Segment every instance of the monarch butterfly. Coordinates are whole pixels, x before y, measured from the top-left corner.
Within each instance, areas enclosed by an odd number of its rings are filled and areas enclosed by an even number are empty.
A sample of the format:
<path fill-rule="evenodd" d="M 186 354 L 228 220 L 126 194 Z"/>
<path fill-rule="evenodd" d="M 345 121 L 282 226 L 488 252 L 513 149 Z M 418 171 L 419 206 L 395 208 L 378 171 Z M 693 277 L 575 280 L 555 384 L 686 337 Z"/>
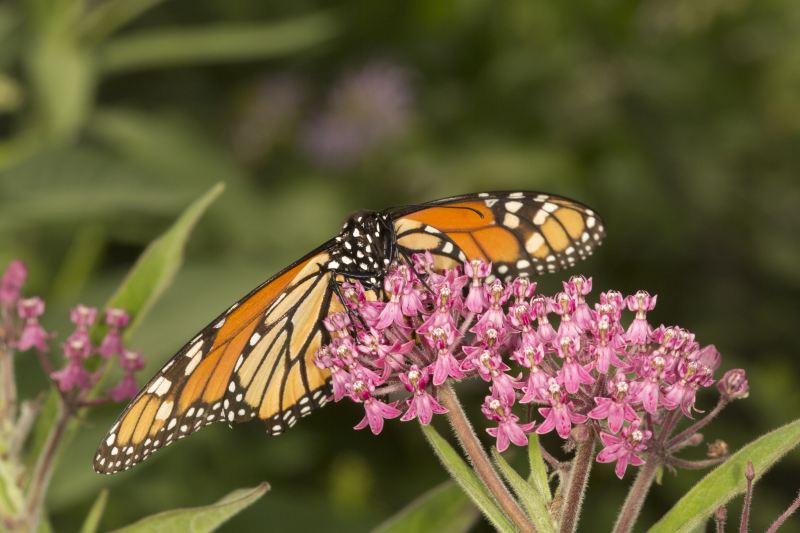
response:
<path fill-rule="evenodd" d="M 344 310 L 338 292 L 340 282 L 357 279 L 370 291 L 379 291 L 384 274 L 394 260 L 407 260 L 414 253 L 431 251 L 436 268 L 452 267 L 466 260 L 480 259 L 492 262 L 494 274 L 506 277 L 554 272 L 590 255 L 605 235 L 602 221 L 589 207 L 567 198 L 534 192 L 496 192 L 471 194 L 377 212 L 358 212 L 348 218 L 339 234 L 267 280 L 229 308 L 180 349 L 132 400 L 101 444 L 93 462 L 96 472 L 109 474 L 131 468 L 157 450 L 213 422 L 239 423 L 257 418 L 266 422 L 269 435 L 277 435 L 329 400 L 329 373 L 313 364 L 314 353 L 329 339 L 321 320 L 334 311 Z"/>

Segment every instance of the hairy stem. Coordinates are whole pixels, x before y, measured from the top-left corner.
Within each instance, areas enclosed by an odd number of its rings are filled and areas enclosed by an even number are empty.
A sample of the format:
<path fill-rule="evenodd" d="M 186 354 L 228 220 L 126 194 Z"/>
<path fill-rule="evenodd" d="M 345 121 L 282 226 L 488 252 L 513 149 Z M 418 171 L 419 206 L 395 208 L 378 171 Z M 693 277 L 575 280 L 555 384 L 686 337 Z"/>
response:
<path fill-rule="evenodd" d="M 589 435 L 584 441 L 579 443 L 573 460 L 568 484 L 562 509 L 563 509 L 560 528 L 560 533 L 571 533 L 576 530 L 587 483 L 593 460 L 595 445 L 595 432 L 589 429 Z"/>
<path fill-rule="evenodd" d="M 718 402 L 712 410 L 705 416 L 669 440 L 666 447 L 669 449 L 677 445 L 682 443 L 700 430 L 714 419 L 728 403 L 724 398 L 720 398 Z"/>
<path fill-rule="evenodd" d="M 14 355 L 4 338 L 0 338 L 0 374 L 2 374 L 2 379 L 0 395 L 0 419 L 4 419 L 12 420 L 16 415 L 16 386 L 14 374 Z M 0 337 L 5 335 L 0 331 Z"/>
<path fill-rule="evenodd" d="M 727 511 L 724 505 L 717 509 L 714 516 L 715 520 L 715 533 L 725 533 L 725 529 L 727 517 Z"/>
<path fill-rule="evenodd" d="M 645 463 L 641 468 L 626 498 L 621 510 L 614 528 L 614 533 L 629 533 L 632 529 L 637 519 L 646 496 L 654 480 L 660 464 L 657 457 L 653 454 L 650 454 Z"/>
<path fill-rule="evenodd" d="M 770 527 L 767 531 L 767 533 L 775 533 L 785 522 L 790 516 L 800 508 L 800 493 L 798 495 L 788 508 L 775 521 Z"/>
<path fill-rule="evenodd" d="M 671 457 L 667 459 L 667 464 L 679 468 L 692 470 L 703 469 L 718 465 L 728 459 L 728 455 L 724 457 L 695 461 Z"/>
<path fill-rule="evenodd" d="M 55 425 L 48 436 L 46 444 L 34 468 L 31 480 L 27 492 L 26 510 L 28 531 L 37 531 L 41 513 L 41 509 L 44 497 L 54 466 L 56 456 L 70 419 L 70 412 L 61 404 L 59 414 Z"/>
<path fill-rule="evenodd" d="M 535 528 L 511 494 L 492 465 L 463 410 L 461 405 L 451 386 L 446 383 L 437 388 L 439 399 L 448 410 L 448 417 L 462 447 L 473 466 L 478 476 L 484 483 L 504 512 L 514 524 L 517 529 L 522 532 L 534 532 Z"/>
<path fill-rule="evenodd" d="M 752 462 L 748 461 L 745 471 L 745 476 L 747 485 L 741 516 L 739 532 L 742 533 L 747 533 L 749 526 L 749 517 L 752 500 L 753 490 L 753 482 L 755 475 Z"/>

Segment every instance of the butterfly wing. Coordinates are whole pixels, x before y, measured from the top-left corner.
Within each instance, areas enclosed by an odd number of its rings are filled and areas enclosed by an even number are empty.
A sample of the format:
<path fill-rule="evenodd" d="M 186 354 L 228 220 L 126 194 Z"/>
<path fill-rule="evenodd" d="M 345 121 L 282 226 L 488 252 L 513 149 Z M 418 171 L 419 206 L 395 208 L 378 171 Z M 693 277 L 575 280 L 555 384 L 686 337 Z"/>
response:
<path fill-rule="evenodd" d="M 258 418 L 267 422 L 269 434 L 277 434 L 328 400 L 329 373 L 313 365 L 314 352 L 328 339 L 321 318 L 343 307 L 333 295 L 332 273 L 322 267 L 329 261 L 328 243 L 287 268 L 254 290 L 221 315 L 181 349 L 134 398 L 103 440 L 95 457 L 94 464 L 96 472 L 109 474 L 129 468 L 145 459 L 156 450 L 190 434 L 202 427 L 217 421 L 240 422 Z"/>
<path fill-rule="evenodd" d="M 438 267 L 451 267 L 466 260 L 479 259 L 492 262 L 495 273 L 507 278 L 523 275 L 549 273 L 573 266 L 577 260 L 587 258 L 601 242 L 604 236 L 602 220 L 588 207 L 576 201 L 555 195 L 532 192 L 497 192 L 464 195 L 391 211 L 399 249 L 407 255 L 423 251 L 431 251 Z"/>

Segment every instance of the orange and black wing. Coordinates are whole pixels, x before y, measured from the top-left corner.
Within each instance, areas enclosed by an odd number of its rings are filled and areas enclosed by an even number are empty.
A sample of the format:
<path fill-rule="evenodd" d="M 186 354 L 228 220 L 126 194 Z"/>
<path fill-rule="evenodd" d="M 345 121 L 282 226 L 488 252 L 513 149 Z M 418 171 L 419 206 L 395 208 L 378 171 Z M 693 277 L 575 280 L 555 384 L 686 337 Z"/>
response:
<path fill-rule="evenodd" d="M 494 272 L 504 278 L 525 275 L 549 273 L 573 266 L 577 261 L 590 255 L 605 237 L 602 221 L 594 211 L 579 202 L 555 195 L 532 192 L 495 192 L 460 196 L 391 211 L 399 250 L 407 255 L 428 250 L 433 254 L 438 267 L 451 267 L 466 260 L 479 259 L 492 262 Z"/>
<path fill-rule="evenodd" d="M 329 373 L 313 365 L 314 353 L 329 338 L 321 320 L 331 312 L 343 309 L 333 292 L 332 273 L 323 269 L 329 258 L 327 251 L 329 245 L 324 245 L 261 285 L 221 315 L 178 352 L 134 398 L 100 445 L 93 464 L 97 472 L 109 474 L 125 470 L 142 461 L 155 451 L 214 422 L 242 422 L 257 418 L 266 422 L 268 434 L 278 434 L 315 409 L 325 404 L 329 397 Z"/>

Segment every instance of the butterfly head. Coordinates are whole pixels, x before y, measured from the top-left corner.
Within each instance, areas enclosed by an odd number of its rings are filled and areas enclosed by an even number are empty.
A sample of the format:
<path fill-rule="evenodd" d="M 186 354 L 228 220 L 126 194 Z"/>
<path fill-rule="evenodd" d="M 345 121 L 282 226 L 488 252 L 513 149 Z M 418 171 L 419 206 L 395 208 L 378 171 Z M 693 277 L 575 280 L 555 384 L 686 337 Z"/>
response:
<path fill-rule="evenodd" d="M 372 211 L 362 211 L 353 214 L 345 222 L 340 233 L 335 239 L 336 244 L 331 251 L 328 269 L 352 278 L 360 279 L 367 288 L 378 287 L 389 265 L 394 258 L 396 248 L 395 238 L 388 215 Z"/>

